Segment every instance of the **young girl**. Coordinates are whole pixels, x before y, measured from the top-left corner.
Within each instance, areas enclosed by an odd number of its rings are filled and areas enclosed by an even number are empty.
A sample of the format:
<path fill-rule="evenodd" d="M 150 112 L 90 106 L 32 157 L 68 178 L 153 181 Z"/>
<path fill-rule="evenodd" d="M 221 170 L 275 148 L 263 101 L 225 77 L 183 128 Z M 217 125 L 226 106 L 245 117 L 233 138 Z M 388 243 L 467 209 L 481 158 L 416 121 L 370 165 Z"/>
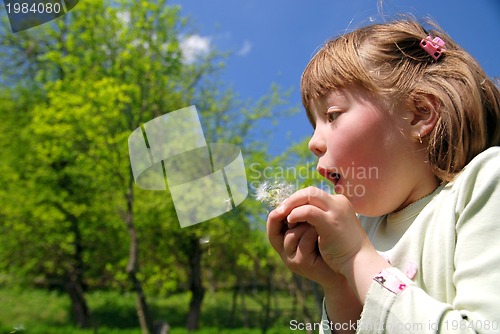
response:
<path fill-rule="evenodd" d="M 500 92 L 472 57 L 442 32 L 426 30 L 411 18 L 391 22 L 365 27 L 326 43 L 306 66 L 301 83 L 303 103 L 315 131 L 308 148 L 318 157 L 318 172 L 332 183 L 336 194 L 332 195 L 313 187 L 299 190 L 268 215 L 267 228 L 270 242 L 291 270 L 319 283 L 324 289 L 324 314 L 319 326 L 320 332 L 399 333 L 500 333 L 500 147 Z"/>

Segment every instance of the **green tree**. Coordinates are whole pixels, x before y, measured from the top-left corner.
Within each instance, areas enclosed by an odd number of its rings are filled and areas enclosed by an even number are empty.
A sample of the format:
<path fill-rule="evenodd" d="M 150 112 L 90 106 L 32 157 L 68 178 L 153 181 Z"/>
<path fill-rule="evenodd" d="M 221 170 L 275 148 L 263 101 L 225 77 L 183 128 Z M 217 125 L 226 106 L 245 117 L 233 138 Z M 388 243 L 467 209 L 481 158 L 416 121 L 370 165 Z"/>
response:
<path fill-rule="evenodd" d="M 3 50 L 8 56 L 16 59 L 23 76 L 19 77 L 5 68 L 9 80 L 18 82 L 17 86 L 24 89 L 31 88 L 38 98 L 27 96 L 25 119 L 19 122 L 14 115 L 9 126 L 26 125 L 15 137 L 17 148 L 32 147 L 32 156 L 28 158 L 14 152 L 13 165 L 21 169 L 19 178 L 25 191 L 21 196 L 30 200 L 31 204 L 20 213 L 24 217 L 26 242 L 37 235 L 47 235 L 47 240 L 41 244 L 28 242 L 31 255 L 13 257 L 22 268 L 28 268 L 51 279 L 56 276 L 57 285 L 65 285 L 71 299 L 74 318 L 82 328 L 90 325 L 89 313 L 83 293 L 85 287 L 84 270 L 98 264 L 93 259 L 97 258 L 106 259 L 104 243 L 113 246 L 112 236 L 124 235 L 107 230 L 103 226 L 116 228 L 117 217 L 122 219 L 129 233 L 130 245 L 126 270 L 133 287 L 137 293 L 137 306 L 140 323 L 144 332 L 152 332 L 153 324 L 139 278 L 138 240 L 134 217 L 133 183 L 128 163 L 126 141 L 128 134 L 143 122 L 182 103 L 178 84 L 181 62 L 177 39 L 178 9 L 166 6 L 162 1 L 154 3 L 142 1 L 131 4 L 114 4 L 96 0 L 83 3 L 52 25 L 12 36 L 4 33 Z M 11 213 L 7 219 L 18 228 L 23 224 Z M 96 231 L 106 231 L 107 237 L 94 237 Z M 120 252 L 113 252 L 112 260 L 120 259 Z M 13 115 L 19 104 L 8 111 Z M 161 105 L 169 109 L 160 110 Z M 103 271 L 93 268 L 94 272 Z"/>
<path fill-rule="evenodd" d="M 196 226 L 180 229 L 168 191 L 162 194 L 138 189 L 134 184 L 128 160 L 127 136 L 135 129 L 150 120 L 167 112 L 195 104 L 200 112 L 209 142 L 227 142 L 241 146 L 246 161 L 255 161 L 262 169 L 269 164 L 263 143 L 255 132 L 256 123 L 261 119 L 275 117 L 276 107 L 284 102 L 279 91 L 274 87 L 269 95 L 254 103 L 240 103 L 233 93 L 215 80 L 218 56 L 215 52 L 195 63 L 184 63 L 178 38 L 183 25 L 178 8 L 167 6 L 164 1 L 111 2 L 88 0 L 54 23 L 14 35 L 3 30 L 0 52 L 4 53 L 2 72 L 9 87 L 2 91 L 0 110 L 6 121 L 0 125 L 4 135 L 0 138 L 2 165 L 0 199 L 4 207 L 0 217 L 4 222 L 0 237 L 0 269 L 13 275 L 18 272 L 32 280 L 64 289 L 70 295 L 74 319 L 80 327 L 89 327 L 93 321 L 83 292 L 89 287 L 113 287 L 121 285 L 136 291 L 138 320 L 144 333 L 152 333 L 155 326 L 146 298 L 146 291 L 162 291 L 166 293 L 178 288 L 187 289 L 192 293 L 186 326 L 190 329 L 198 328 L 205 287 L 204 272 L 215 272 L 218 264 L 203 257 L 207 250 L 200 241 L 209 235 L 218 255 L 221 281 L 239 280 L 231 265 L 250 273 L 261 263 L 267 263 L 263 279 L 267 280 L 278 261 L 265 242 L 262 225 L 262 208 L 248 200 L 235 211 Z"/>

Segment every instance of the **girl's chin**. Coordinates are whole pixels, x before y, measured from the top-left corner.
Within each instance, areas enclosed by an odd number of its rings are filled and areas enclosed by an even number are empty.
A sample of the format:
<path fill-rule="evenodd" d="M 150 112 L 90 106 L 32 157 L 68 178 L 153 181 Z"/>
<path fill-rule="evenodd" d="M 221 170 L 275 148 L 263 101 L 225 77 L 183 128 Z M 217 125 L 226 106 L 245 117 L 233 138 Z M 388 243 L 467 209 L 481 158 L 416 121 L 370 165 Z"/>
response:
<path fill-rule="evenodd" d="M 337 180 L 335 181 L 337 182 L 332 182 L 333 184 L 333 188 L 336 194 L 340 194 L 350 199 L 353 198 L 357 198 L 364 197 L 366 194 L 366 189 L 365 185 L 361 184 L 354 184 L 351 182 L 347 180 L 341 178 Z"/>
<path fill-rule="evenodd" d="M 342 195 L 346 197 L 350 201 L 354 208 L 356 213 L 369 216 L 373 214 L 372 201 L 368 201 L 366 187 L 360 184 L 354 185 L 348 182 L 341 182 L 346 180 L 340 180 L 334 187 L 335 194 Z"/>

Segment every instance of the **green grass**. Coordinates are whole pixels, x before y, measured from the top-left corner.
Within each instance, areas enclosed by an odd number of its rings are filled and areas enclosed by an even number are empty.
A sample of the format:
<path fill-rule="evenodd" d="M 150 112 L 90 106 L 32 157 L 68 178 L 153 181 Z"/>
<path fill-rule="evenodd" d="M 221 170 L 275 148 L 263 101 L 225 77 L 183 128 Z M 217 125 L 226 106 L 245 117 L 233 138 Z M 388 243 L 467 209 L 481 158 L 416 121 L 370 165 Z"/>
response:
<path fill-rule="evenodd" d="M 39 327 L 27 330 L 17 331 L 14 329 L 4 329 L 0 328 L 0 333 L 13 334 L 93 334 L 97 333 L 101 334 L 141 334 L 140 329 L 123 329 L 103 328 L 99 328 L 97 332 L 90 330 L 77 329 L 73 327 L 51 327 L 39 326 Z M 170 333 L 173 334 L 260 334 L 262 333 L 260 329 L 246 329 L 242 328 L 238 329 L 227 329 L 207 328 L 198 330 L 194 332 L 190 332 L 185 329 L 173 328 Z M 268 334 L 282 334 L 290 330 L 287 328 L 273 328 L 267 331 Z"/>
<path fill-rule="evenodd" d="M 0 293 L 0 334 L 115 334 L 140 334 L 135 308 L 135 296 L 130 293 L 121 294 L 114 291 L 99 291 L 86 294 L 87 299 L 92 315 L 96 330 L 88 330 L 78 329 L 72 326 L 69 300 L 66 295 L 53 291 L 13 288 L 13 289 L 1 288 Z M 216 333 L 225 334 L 258 334 L 262 333 L 261 327 L 264 320 L 264 313 L 260 304 L 265 298 L 261 295 L 253 296 L 246 295 L 245 299 L 246 311 L 244 315 L 241 309 L 241 304 L 236 312 L 231 313 L 232 297 L 230 292 L 219 292 L 217 293 L 207 293 L 203 303 L 201 321 L 201 329 L 189 334 L 212 334 Z M 189 302 L 189 294 L 183 293 L 164 298 L 149 298 L 148 300 L 155 318 L 169 323 L 171 327 L 171 334 L 185 334 L 189 332 L 184 328 Z M 279 306 L 271 312 L 270 330 L 266 333 L 274 334 L 291 332 L 289 328 L 289 319 L 296 319 L 302 321 L 300 314 L 294 307 L 291 298 L 285 294 L 273 295 L 273 302 Z M 313 300 L 308 303 L 311 314 L 317 317 L 314 321 L 319 321 L 320 316 L 317 312 Z M 246 316 L 247 327 L 244 320 Z"/>

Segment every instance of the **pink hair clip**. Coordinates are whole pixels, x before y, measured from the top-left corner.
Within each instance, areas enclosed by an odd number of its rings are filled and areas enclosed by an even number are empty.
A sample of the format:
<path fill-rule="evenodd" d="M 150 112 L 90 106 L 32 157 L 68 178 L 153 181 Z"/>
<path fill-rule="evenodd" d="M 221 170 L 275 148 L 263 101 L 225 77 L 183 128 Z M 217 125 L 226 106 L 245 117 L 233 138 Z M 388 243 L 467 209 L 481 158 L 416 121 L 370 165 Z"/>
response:
<path fill-rule="evenodd" d="M 426 38 L 421 40 L 420 45 L 433 59 L 438 60 L 440 56 L 441 56 L 443 51 L 446 51 L 445 44 L 445 43 L 440 37 L 436 37 L 433 39 L 431 39 L 431 36 L 427 36 Z"/>

